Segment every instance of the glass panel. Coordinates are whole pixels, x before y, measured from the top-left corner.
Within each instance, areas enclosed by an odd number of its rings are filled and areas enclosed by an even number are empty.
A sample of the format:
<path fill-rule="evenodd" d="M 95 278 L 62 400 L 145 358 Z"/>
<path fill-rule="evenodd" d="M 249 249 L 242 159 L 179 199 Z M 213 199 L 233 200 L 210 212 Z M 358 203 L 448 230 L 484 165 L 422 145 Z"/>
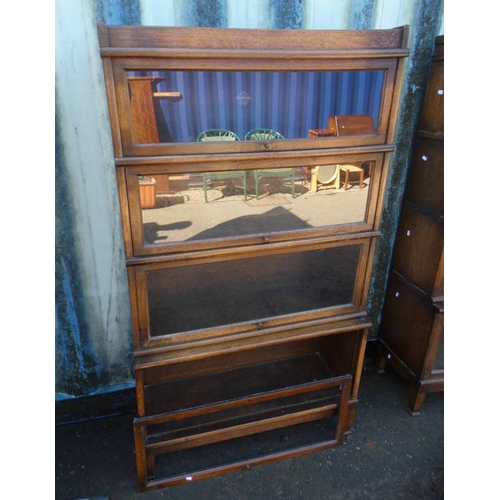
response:
<path fill-rule="evenodd" d="M 150 336 L 154 337 L 187 331 L 221 326 L 331 307 L 351 303 L 353 295 L 356 273 L 361 247 L 357 245 L 262 257 L 147 272 L 147 283 L 150 318 Z"/>
<path fill-rule="evenodd" d="M 158 175 L 139 178 L 144 240 L 145 245 L 192 241 L 307 229 L 364 221 L 369 191 L 373 162 L 325 165 L 311 169 L 305 168 L 206 173 L 175 175 Z"/>
<path fill-rule="evenodd" d="M 154 462 L 154 479 L 158 480 L 174 478 L 178 476 L 185 477 L 188 470 L 191 474 L 220 467 L 228 467 L 237 462 L 250 462 L 255 458 L 277 453 L 285 453 L 298 448 L 305 448 L 334 439 L 338 423 L 338 415 L 319 420 L 307 422 L 254 434 L 247 436 L 234 438 L 229 440 L 157 455 Z M 233 495 L 227 496 L 231 499 Z"/>
<path fill-rule="evenodd" d="M 138 71 L 127 73 L 135 143 L 178 143 L 214 140 L 245 140 L 294 139 L 311 137 L 363 135 L 376 133 L 384 80 L 384 71 L 370 71 L 305 72 L 235 71 L 231 72 L 211 71 Z M 214 129 L 225 131 L 213 133 Z"/>

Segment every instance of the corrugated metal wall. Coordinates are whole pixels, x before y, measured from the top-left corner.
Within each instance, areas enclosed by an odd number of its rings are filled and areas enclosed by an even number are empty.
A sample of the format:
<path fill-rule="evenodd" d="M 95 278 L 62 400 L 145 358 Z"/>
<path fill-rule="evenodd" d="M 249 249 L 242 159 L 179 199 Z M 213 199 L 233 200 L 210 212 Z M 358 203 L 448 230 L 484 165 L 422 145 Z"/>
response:
<path fill-rule="evenodd" d="M 56 0 L 56 321 L 56 398 L 61 399 L 109 391 L 133 385 L 130 319 L 127 283 L 105 89 L 97 38 L 97 22 L 138 25 L 302 29 L 385 29 L 407 24 L 411 26 L 410 57 L 407 63 L 398 126 L 386 193 L 382 233 L 377 251 L 369 300 L 369 310 L 374 326 L 372 338 L 376 337 L 403 191 L 411 145 L 423 98 L 435 37 L 444 33 L 444 0 L 89 0 Z"/>

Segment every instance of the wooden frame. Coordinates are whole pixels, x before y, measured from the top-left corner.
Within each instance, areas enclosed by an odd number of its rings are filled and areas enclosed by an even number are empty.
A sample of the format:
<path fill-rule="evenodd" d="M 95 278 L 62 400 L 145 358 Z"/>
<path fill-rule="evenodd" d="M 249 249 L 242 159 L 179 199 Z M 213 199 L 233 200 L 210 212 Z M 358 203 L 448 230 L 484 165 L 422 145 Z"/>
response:
<path fill-rule="evenodd" d="M 390 30 L 346 31 L 262 30 L 112 26 L 99 25 L 99 37 L 108 101 L 129 284 L 138 416 L 134 423 L 139 491 L 147 491 L 337 446 L 354 421 L 367 338 L 371 324 L 367 319 L 366 307 L 391 152 L 409 34 L 408 26 Z M 286 72 L 292 69 L 299 72 L 376 72 L 380 98 L 374 129 L 359 135 L 336 136 L 306 133 L 300 138 L 256 141 L 206 142 L 160 142 L 155 130 L 149 133 L 153 109 L 150 98 L 156 92 L 149 80 L 155 72 L 181 71 L 258 72 Z M 200 175 L 205 172 L 252 171 L 259 169 L 301 168 L 307 174 L 314 166 L 334 164 L 370 163 L 370 180 L 363 217 L 345 222 L 266 229 L 206 237 L 153 243 L 145 237 L 138 176 L 159 178 L 160 189 L 167 194 L 172 188 L 172 176 Z M 157 453 L 170 455 L 180 448 L 197 447 L 306 423 L 337 418 L 333 433 L 322 440 L 221 465 L 211 464 L 194 472 L 185 471 L 151 479 Z M 229 298 L 239 304 L 255 301 L 256 316 L 241 317 L 230 308 L 227 322 L 185 323 L 183 305 L 204 302 L 199 292 L 203 287 L 225 299 L 227 281 L 229 293 L 245 288 L 236 271 L 255 280 L 255 296 L 234 295 Z M 279 282 L 269 293 L 292 293 L 287 281 L 303 283 L 295 274 L 296 269 L 313 270 L 307 277 L 319 287 L 317 297 L 313 286 L 307 303 L 260 315 L 258 295 L 267 283 Z M 181 434 L 159 432 L 153 443 L 147 433 L 159 426 L 195 418 L 218 417 L 202 432 L 182 430 Z M 247 372 L 262 382 L 264 373 L 291 362 L 290 379 L 275 377 L 276 386 L 246 387 Z M 140 87 L 147 89 L 148 100 L 131 102 L 128 78 L 138 71 Z M 313 397 L 304 407 L 290 401 L 323 391 L 338 391 L 329 402 Z M 306 369 L 311 358 L 322 360 L 316 367 L 328 368 L 329 374 L 317 375 Z M 332 302 L 322 302 L 343 278 L 352 288 L 341 289 Z M 157 302 L 152 304 L 147 280 L 157 278 Z M 333 271 L 322 285 L 324 263 L 327 269 L 345 269 L 347 274 L 338 277 Z M 302 260 L 296 267 L 272 267 L 278 258 L 291 262 Z M 225 277 L 214 288 L 206 281 L 219 271 Z M 138 123 L 145 123 L 145 133 L 137 142 L 133 132 Z M 172 89 L 161 98 L 182 99 L 181 93 Z M 202 401 L 188 389 L 205 386 Z M 275 405 L 282 414 L 267 414 L 267 404 Z M 223 414 L 237 410 L 240 424 Z M 152 334 L 152 314 L 159 310 L 156 325 Z M 251 409 L 264 404 L 264 415 Z M 172 311 L 181 310 L 175 326 Z M 182 277 L 190 286 L 181 290 Z M 295 297 L 303 298 L 295 285 Z M 184 300 L 193 289 L 194 298 Z M 147 108 L 149 116 L 139 116 Z"/>
<path fill-rule="evenodd" d="M 122 61 L 114 61 L 114 78 L 116 85 L 116 102 L 119 112 L 120 133 L 124 155 L 130 157 L 159 156 L 196 153 L 201 154 L 226 153 L 231 152 L 235 153 L 296 150 L 339 147 L 386 144 L 389 126 L 388 115 L 391 105 L 389 98 L 393 93 L 396 76 L 397 60 L 365 61 L 347 66 L 345 62 L 333 61 L 328 64 L 304 64 L 303 71 L 330 71 L 361 70 L 384 71 L 385 75 L 379 122 L 374 134 L 359 136 L 322 136 L 320 140 L 307 138 L 274 141 L 238 141 L 229 143 L 176 143 L 142 144 L 134 142 L 134 135 L 131 118 L 131 110 L 128 90 L 127 73 L 131 71 L 141 71 L 145 68 L 158 71 L 175 70 L 181 67 L 192 71 L 213 70 L 217 68 L 215 60 L 203 61 L 204 64 L 194 64 L 192 60 L 176 60 L 174 65 L 167 67 L 165 62 L 155 60 L 147 61 L 132 59 L 126 59 Z M 264 64 L 260 60 L 257 69 L 261 71 L 276 71 L 289 69 L 287 65 L 279 64 L 275 61 L 270 61 Z M 234 71 L 244 71 L 249 69 L 247 61 L 224 69 Z"/>
<path fill-rule="evenodd" d="M 221 474 L 249 468 L 285 458 L 289 458 L 331 448 L 342 444 L 347 425 L 349 396 L 352 377 L 347 375 L 328 379 L 323 382 L 312 382 L 280 391 L 269 392 L 225 402 L 209 407 L 192 409 L 153 417 L 134 420 L 134 434 L 137 453 L 136 458 L 140 491 L 148 491 L 167 486 L 175 485 Z M 254 434 L 330 417 L 337 414 L 337 423 L 331 436 L 312 444 L 293 447 L 282 451 L 233 462 L 216 467 L 210 467 L 180 475 L 176 475 L 159 478 L 154 478 L 154 464 L 156 455 L 208 444 Z M 148 444 L 146 437 L 147 428 L 170 420 L 186 418 L 205 412 L 215 411 L 241 405 L 247 405 L 277 398 L 285 398 L 290 395 L 296 395 L 308 391 L 312 392 L 316 390 L 340 387 L 340 393 L 337 403 L 300 410 L 275 416 L 259 421 L 254 421 L 215 431 L 209 431 L 184 437 L 166 439 L 157 444 Z"/>
<path fill-rule="evenodd" d="M 248 171 L 269 165 L 269 159 L 263 160 L 256 155 L 249 155 L 245 158 L 223 155 L 212 156 L 209 160 L 191 156 L 180 159 L 174 157 L 169 165 L 157 165 L 147 161 L 136 164 L 127 163 L 124 179 L 119 181 L 123 183 L 123 188 L 119 190 L 128 200 L 122 204 L 126 207 L 132 242 L 132 249 L 126 248 L 127 257 L 153 256 L 194 250 L 235 247 L 240 246 L 266 244 L 270 242 L 289 241 L 346 234 L 354 234 L 378 229 L 379 221 L 377 215 L 381 210 L 379 193 L 382 186 L 384 153 L 379 151 L 371 153 L 331 154 L 321 153 L 304 158 L 288 153 L 276 155 L 270 158 L 281 168 L 306 168 L 312 166 L 335 163 L 356 163 L 372 162 L 364 220 L 302 230 L 259 233 L 249 236 L 239 235 L 234 238 L 226 238 L 222 241 L 214 239 L 210 240 L 184 241 L 149 244 L 145 242 L 143 221 L 137 180 L 137 176 L 177 175 L 210 172 L 216 166 L 220 171 L 229 170 Z M 122 166 L 124 162 L 116 162 Z M 211 208 L 206 206 L 206 211 Z"/>
<path fill-rule="evenodd" d="M 346 316 L 363 312 L 366 302 L 366 294 L 369 264 L 374 250 L 371 239 L 364 234 L 363 237 L 329 239 L 317 238 L 298 243 L 270 243 L 264 246 L 244 248 L 229 253 L 225 250 L 214 251 L 208 256 L 201 256 L 196 253 L 184 254 L 168 260 L 163 259 L 157 263 L 139 264 L 129 268 L 130 289 L 134 290 L 133 301 L 137 308 L 137 314 L 132 315 L 133 344 L 137 356 L 141 351 L 150 352 L 187 345 L 211 344 L 223 341 L 228 337 L 232 339 L 241 336 L 259 336 L 268 329 L 288 327 L 288 329 L 293 325 Z M 331 307 L 268 318 L 261 318 L 225 326 L 221 325 L 197 331 L 186 331 L 160 336 L 151 337 L 148 297 L 147 275 L 156 271 L 184 268 L 194 266 L 209 266 L 215 263 L 235 261 L 239 262 L 246 259 L 257 259 L 261 257 L 286 255 L 324 249 L 344 248 L 359 245 L 359 259 L 353 283 L 353 294 L 350 300 L 342 304 L 332 304 Z"/>
<path fill-rule="evenodd" d="M 99 31 L 102 58 L 111 61 L 111 65 L 105 64 L 106 80 L 113 84 L 113 91 L 109 102 L 115 130 L 115 156 L 147 156 L 157 156 L 198 153 L 259 152 L 270 150 L 297 150 L 391 143 L 392 137 L 394 110 L 397 105 L 397 88 L 400 84 L 401 72 L 399 61 L 409 53 L 406 47 L 408 36 L 408 27 L 390 30 L 346 32 L 342 31 L 304 31 L 296 30 L 292 33 L 272 30 L 262 30 L 260 41 L 255 38 L 256 30 L 196 28 L 113 27 L 100 24 Z M 308 139 L 284 141 L 273 141 L 271 145 L 262 141 L 239 141 L 234 144 L 135 144 L 133 135 L 127 79 L 127 71 L 155 71 L 166 70 L 289 71 L 291 60 L 297 61 L 301 71 L 380 70 L 385 72 L 379 119 L 375 135 L 359 137 L 323 137 L 320 141 Z M 272 50 L 268 44 L 275 44 L 276 36 L 280 39 L 280 47 Z M 346 40 L 353 37 L 355 32 L 353 44 L 346 44 Z"/>
<path fill-rule="evenodd" d="M 252 347 L 247 353 L 236 350 L 215 357 L 189 358 L 175 357 L 166 365 L 150 359 L 136 369 L 138 409 L 139 417 L 134 420 L 134 430 L 139 487 L 142 492 L 251 467 L 273 461 L 331 448 L 342 444 L 344 435 L 351 427 L 354 416 L 369 323 L 351 320 L 329 334 L 325 331 L 277 342 Z M 233 460 L 218 466 L 210 466 L 180 474 L 155 475 L 155 459 L 156 455 L 228 440 L 321 419 L 328 419 L 336 415 L 337 422 L 327 435 L 319 440 L 280 451 L 243 459 Z M 232 379 L 259 380 L 258 388 L 252 395 L 230 385 L 216 383 L 217 377 L 225 379 L 229 376 L 219 372 L 221 365 L 230 366 Z M 197 421 L 197 432 L 170 431 L 166 427 L 162 432 L 164 437 L 159 438 L 160 428 L 165 423 L 209 415 L 208 421 Z M 217 413 L 238 409 L 239 418 L 234 419 L 229 429 Z M 207 401 L 205 386 L 219 386 L 220 393 Z M 281 378 L 273 378 L 271 362 L 278 362 Z M 251 419 L 241 408 L 249 408 L 250 414 L 252 405 L 257 409 Z M 341 393 L 333 397 L 324 393 L 338 387 Z M 155 435 L 154 441 L 149 441 L 147 437 L 150 427 Z M 154 390 L 146 396 L 147 388 Z M 300 395 L 308 395 L 305 402 Z M 261 375 L 251 375 L 256 371 Z"/>

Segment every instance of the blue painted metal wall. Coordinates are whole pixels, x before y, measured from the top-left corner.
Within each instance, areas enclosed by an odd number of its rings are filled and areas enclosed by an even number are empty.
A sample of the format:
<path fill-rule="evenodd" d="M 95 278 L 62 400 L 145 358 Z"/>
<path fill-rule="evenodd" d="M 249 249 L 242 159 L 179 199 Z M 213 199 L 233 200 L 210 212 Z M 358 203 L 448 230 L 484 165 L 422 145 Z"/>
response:
<path fill-rule="evenodd" d="M 407 24 L 411 27 L 410 47 L 411 55 L 407 63 L 395 140 L 396 150 L 392 156 L 384 206 L 382 233 L 377 249 L 369 298 L 369 313 L 375 325 L 371 335 L 376 338 L 381 311 L 413 137 L 420 113 L 435 37 L 444 33 L 443 0 L 121 0 L 56 0 L 56 312 L 56 398 L 63 399 L 115 390 L 133 386 L 130 320 L 127 283 L 104 82 L 97 38 L 97 23 L 137 25 L 304 29 L 385 29 Z"/>

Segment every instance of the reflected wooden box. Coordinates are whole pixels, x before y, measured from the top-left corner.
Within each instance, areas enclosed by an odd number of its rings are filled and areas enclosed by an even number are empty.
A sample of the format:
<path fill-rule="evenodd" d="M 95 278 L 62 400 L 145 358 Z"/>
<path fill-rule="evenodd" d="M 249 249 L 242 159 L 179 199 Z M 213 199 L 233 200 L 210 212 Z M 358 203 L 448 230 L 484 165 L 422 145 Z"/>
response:
<path fill-rule="evenodd" d="M 139 181 L 140 191 L 141 208 L 154 208 L 156 200 L 156 180 L 151 178 L 152 179 L 142 179 Z"/>
<path fill-rule="evenodd" d="M 328 128 L 334 135 L 340 137 L 345 136 L 368 135 L 375 134 L 375 128 L 372 116 L 370 115 L 347 115 L 343 116 L 329 116 Z"/>

